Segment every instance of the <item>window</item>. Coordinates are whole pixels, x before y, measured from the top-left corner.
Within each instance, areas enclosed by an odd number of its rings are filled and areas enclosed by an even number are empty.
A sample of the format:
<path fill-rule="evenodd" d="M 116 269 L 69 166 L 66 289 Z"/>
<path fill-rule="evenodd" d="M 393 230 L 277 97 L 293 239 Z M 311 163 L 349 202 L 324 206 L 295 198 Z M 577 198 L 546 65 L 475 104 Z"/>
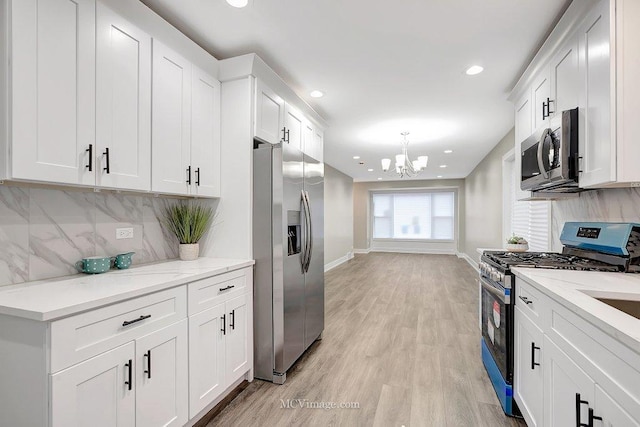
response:
<path fill-rule="evenodd" d="M 451 191 L 408 191 L 397 193 L 381 192 L 372 194 L 372 223 L 374 239 L 440 240 L 454 240 L 455 210 L 455 193 Z"/>
<path fill-rule="evenodd" d="M 523 237 L 529 242 L 529 250 L 534 251 L 550 251 L 550 221 L 551 203 L 548 201 L 517 201 L 516 184 L 518 182 L 515 172 L 515 168 L 511 168 L 511 172 L 509 178 L 510 199 L 511 209 L 510 208 L 511 217 L 504 220 L 510 221 L 511 234 Z"/>

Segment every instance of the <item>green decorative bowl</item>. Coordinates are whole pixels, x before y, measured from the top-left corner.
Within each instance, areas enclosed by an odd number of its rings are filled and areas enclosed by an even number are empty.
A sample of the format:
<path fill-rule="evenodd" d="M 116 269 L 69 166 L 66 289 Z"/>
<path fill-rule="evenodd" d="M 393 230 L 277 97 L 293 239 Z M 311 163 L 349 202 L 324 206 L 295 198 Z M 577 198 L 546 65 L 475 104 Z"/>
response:
<path fill-rule="evenodd" d="M 111 266 L 111 257 L 95 256 L 97 257 L 88 257 L 84 258 L 80 261 L 75 264 L 76 269 L 80 272 L 88 274 L 97 274 L 106 272 L 110 270 Z"/>

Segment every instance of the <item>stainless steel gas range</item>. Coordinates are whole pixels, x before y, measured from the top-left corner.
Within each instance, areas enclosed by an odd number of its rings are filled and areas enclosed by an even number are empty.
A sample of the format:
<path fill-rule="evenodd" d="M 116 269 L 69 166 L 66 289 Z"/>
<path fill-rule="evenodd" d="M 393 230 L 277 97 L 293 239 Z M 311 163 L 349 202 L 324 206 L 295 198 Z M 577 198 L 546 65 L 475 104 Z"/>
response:
<path fill-rule="evenodd" d="M 513 301 L 514 291 L 517 284 L 511 268 L 520 267 L 571 270 L 618 272 L 640 272 L 640 224 L 618 223 L 586 223 L 568 222 L 564 225 L 560 240 L 564 245 L 562 253 L 530 252 L 519 253 L 499 251 L 484 251 L 479 264 L 480 274 L 480 309 L 479 317 L 482 334 L 481 346 L 482 350 L 482 360 L 506 415 L 519 416 L 520 412 L 513 398 L 514 304 L 527 304 L 527 301 Z"/>

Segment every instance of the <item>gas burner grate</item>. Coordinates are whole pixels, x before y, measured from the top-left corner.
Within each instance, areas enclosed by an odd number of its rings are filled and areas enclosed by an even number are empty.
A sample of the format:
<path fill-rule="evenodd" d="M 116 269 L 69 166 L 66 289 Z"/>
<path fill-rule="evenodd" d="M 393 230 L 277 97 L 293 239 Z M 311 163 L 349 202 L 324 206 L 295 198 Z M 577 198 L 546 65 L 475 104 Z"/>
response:
<path fill-rule="evenodd" d="M 557 253 L 537 252 L 525 252 L 521 253 L 509 252 L 488 252 L 484 255 L 489 259 L 506 269 L 513 267 L 524 267 L 548 269 L 588 271 L 600 271 L 615 272 L 624 271 L 620 266 L 577 256 Z"/>

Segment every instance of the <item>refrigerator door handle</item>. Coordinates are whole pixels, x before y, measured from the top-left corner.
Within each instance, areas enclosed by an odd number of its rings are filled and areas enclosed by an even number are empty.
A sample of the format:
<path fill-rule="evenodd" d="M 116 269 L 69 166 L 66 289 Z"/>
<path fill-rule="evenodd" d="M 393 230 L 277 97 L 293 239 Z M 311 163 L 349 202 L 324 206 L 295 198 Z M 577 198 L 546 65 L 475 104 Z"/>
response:
<path fill-rule="evenodd" d="M 302 254 L 301 265 L 302 271 L 304 274 L 308 256 L 309 244 L 308 245 L 309 225 L 306 200 L 306 199 L 304 190 L 301 190 L 301 199 L 302 209 L 304 216 L 304 229 L 302 247 Z"/>
<path fill-rule="evenodd" d="M 307 260 L 306 265 L 305 272 L 308 272 L 313 252 L 312 247 L 313 249 L 313 228 L 311 216 L 311 212 L 309 195 L 307 191 L 305 191 L 306 202 L 307 206 L 306 210 L 308 214 L 308 219 L 309 225 L 308 242 Z"/>

